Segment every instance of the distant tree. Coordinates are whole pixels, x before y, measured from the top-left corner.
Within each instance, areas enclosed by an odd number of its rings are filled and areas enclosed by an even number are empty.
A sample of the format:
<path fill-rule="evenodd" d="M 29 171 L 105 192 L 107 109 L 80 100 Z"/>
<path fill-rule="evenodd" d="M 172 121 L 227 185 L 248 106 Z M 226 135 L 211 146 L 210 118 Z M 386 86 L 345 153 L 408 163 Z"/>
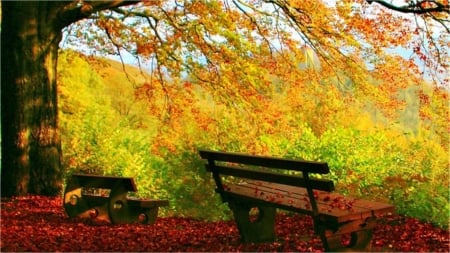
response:
<path fill-rule="evenodd" d="M 89 46 L 105 53 L 119 53 L 124 50 L 156 62 L 155 70 L 162 86 L 167 73 L 178 74 L 188 71 L 207 86 L 216 91 L 237 99 L 261 92 L 265 84 L 258 79 L 257 60 L 258 53 L 285 50 L 296 52 L 303 43 L 314 50 L 326 64 L 339 65 L 350 73 L 359 68 L 351 59 L 371 56 L 373 61 L 382 59 L 382 48 L 390 46 L 414 47 L 414 51 L 434 63 L 441 72 L 446 66 L 446 44 L 438 45 L 449 36 L 436 37 L 428 30 L 430 18 L 448 32 L 449 1 L 410 1 L 406 7 L 390 5 L 390 1 L 373 1 L 396 11 L 413 13 L 424 17 L 425 28 L 419 28 L 415 32 L 428 35 L 432 42 L 414 45 L 410 26 L 402 23 L 405 19 L 381 9 L 371 8 L 363 0 L 337 1 L 337 6 L 328 6 L 327 1 L 241 0 L 203 1 L 77 1 L 2 1 L 1 45 L 2 151 L 1 196 L 32 194 L 56 195 L 62 187 L 61 144 L 58 126 L 56 67 L 59 44 L 63 34 L 62 30 L 70 25 L 77 34 L 77 40 L 88 42 Z M 429 46 L 434 49 L 427 54 L 423 50 Z M 231 87 L 221 86 L 225 80 Z M 87 18 L 86 22 L 76 23 Z"/>

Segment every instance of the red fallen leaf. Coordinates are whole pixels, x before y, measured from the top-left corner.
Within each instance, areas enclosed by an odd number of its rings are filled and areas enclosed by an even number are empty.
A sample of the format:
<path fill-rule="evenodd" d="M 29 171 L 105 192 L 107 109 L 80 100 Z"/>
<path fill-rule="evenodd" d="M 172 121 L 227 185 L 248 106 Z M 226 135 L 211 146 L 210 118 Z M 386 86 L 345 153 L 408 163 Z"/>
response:
<path fill-rule="evenodd" d="M 343 198 L 341 197 L 335 197 L 333 200 L 333 202 L 338 202 Z"/>
<path fill-rule="evenodd" d="M 153 225 L 135 224 L 122 225 L 96 224 L 91 220 L 69 219 L 63 210 L 61 198 L 34 197 L 20 197 L 1 203 L 1 217 L 0 228 L 1 234 L 0 251 L 5 252 L 17 251 L 64 252 L 96 251 L 103 252 L 107 251 L 124 252 L 176 251 L 183 252 L 193 251 L 198 252 L 234 252 L 239 251 L 290 252 L 297 251 L 320 252 L 324 250 L 319 237 L 314 235 L 313 223 L 311 217 L 294 214 L 278 213 L 275 222 L 275 231 L 278 239 L 272 243 L 250 244 L 242 244 L 239 240 L 239 233 L 234 221 L 205 222 L 193 219 L 176 217 L 160 217 Z M 440 252 L 448 252 L 449 246 L 449 230 L 441 229 L 415 219 L 396 215 L 390 215 L 380 221 L 374 230 L 372 245 L 374 251 L 383 251 Z M 346 204 L 351 202 L 337 202 Z"/>

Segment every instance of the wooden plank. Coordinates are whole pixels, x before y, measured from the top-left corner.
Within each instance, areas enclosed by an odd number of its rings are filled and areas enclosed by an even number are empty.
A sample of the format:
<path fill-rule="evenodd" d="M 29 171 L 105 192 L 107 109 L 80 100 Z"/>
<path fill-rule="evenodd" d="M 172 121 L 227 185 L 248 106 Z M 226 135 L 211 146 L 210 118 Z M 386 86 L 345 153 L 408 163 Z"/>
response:
<path fill-rule="evenodd" d="M 108 196 L 92 195 L 82 195 L 81 197 L 86 200 L 89 206 L 89 207 L 93 207 L 102 205 L 108 202 L 109 201 L 109 197 Z"/>
<path fill-rule="evenodd" d="M 119 184 L 123 185 L 127 191 L 131 191 L 136 192 L 137 190 L 133 177 L 123 177 L 107 176 L 87 174 L 72 174 L 72 177 L 76 179 L 81 187 L 92 188 L 96 188 L 111 189 Z"/>
<path fill-rule="evenodd" d="M 314 196 L 315 194 L 316 201 L 319 208 L 322 212 L 328 212 L 335 216 L 337 221 L 339 223 L 356 219 L 365 219 L 374 216 L 378 216 L 395 211 L 395 207 L 390 204 L 365 200 L 347 196 L 344 196 L 340 194 L 321 191 L 316 190 Z M 282 191 L 286 191 L 301 195 L 302 196 L 307 194 L 306 190 L 307 189 L 284 185 L 277 185 L 272 187 Z"/>
<path fill-rule="evenodd" d="M 312 216 L 312 212 L 311 210 L 303 209 L 297 207 L 293 205 L 286 205 L 280 202 L 280 204 L 277 202 L 269 202 L 262 198 L 255 198 L 249 195 L 245 195 L 229 191 L 224 191 L 223 194 L 225 202 L 227 202 L 231 200 L 235 200 L 244 202 L 246 205 L 251 204 L 255 204 L 255 206 L 259 205 L 264 206 L 269 206 L 282 209 L 299 213 L 308 215 Z"/>
<path fill-rule="evenodd" d="M 288 207 L 292 210 L 298 210 L 296 209 L 305 210 L 307 214 L 312 213 L 310 206 L 309 199 L 307 194 L 303 196 L 295 195 L 290 193 L 264 188 L 264 185 L 256 189 L 253 185 L 245 184 L 228 184 L 224 186 L 225 190 L 225 194 L 232 193 L 239 195 L 244 196 L 255 199 L 273 203 L 284 207 Z"/>
<path fill-rule="evenodd" d="M 215 165 L 213 169 L 209 164 L 205 164 L 206 170 L 212 172 L 214 169 L 214 173 L 218 173 L 221 175 L 233 176 L 243 178 L 258 180 L 289 185 L 293 186 L 304 187 L 307 185 L 303 177 L 299 176 L 289 175 L 285 175 L 277 173 L 269 172 L 265 172 L 254 170 L 236 167 L 226 166 L 216 166 Z M 319 179 L 310 179 L 308 184 L 311 188 L 329 192 L 334 191 L 334 184 L 331 180 Z"/>
<path fill-rule="evenodd" d="M 279 169 L 285 169 L 299 171 L 304 171 L 310 173 L 325 174 L 329 173 L 329 168 L 327 164 L 328 163 L 309 161 L 288 159 L 263 156 L 251 155 L 239 153 L 234 153 L 214 151 L 204 150 L 200 150 L 199 153 L 202 158 L 211 161 L 218 161 L 236 163 L 259 166 L 270 168 Z"/>
<path fill-rule="evenodd" d="M 224 195 L 231 193 L 235 196 L 237 195 L 271 203 L 280 208 L 296 211 L 308 214 L 312 214 L 312 210 L 308 195 L 305 188 L 293 187 L 283 185 L 261 182 L 253 182 L 250 184 L 226 184 L 224 187 L 225 190 Z M 339 223 L 371 217 L 375 215 L 380 215 L 394 210 L 392 205 L 348 198 L 338 194 L 331 194 L 329 200 L 324 197 L 317 199 L 317 203 L 320 216 L 323 221 Z M 328 192 L 322 192 L 328 194 Z"/>

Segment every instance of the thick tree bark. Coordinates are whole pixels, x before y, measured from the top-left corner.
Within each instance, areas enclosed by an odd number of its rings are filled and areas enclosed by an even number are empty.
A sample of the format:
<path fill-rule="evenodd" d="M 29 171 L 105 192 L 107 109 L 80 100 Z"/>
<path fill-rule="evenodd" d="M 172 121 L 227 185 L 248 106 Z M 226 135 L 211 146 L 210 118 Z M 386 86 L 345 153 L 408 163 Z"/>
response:
<path fill-rule="evenodd" d="M 61 27 L 55 25 L 51 6 L 45 2 L 26 2 L 18 1 L 10 2 L 2 2 L 2 31 L 1 38 L 2 48 L 1 63 L 2 143 L 1 196 L 7 196 L 31 194 L 54 195 L 58 194 L 62 187 L 61 150 L 61 142 L 58 128 L 57 107 L 56 71 L 58 46 L 62 36 Z"/>
<path fill-rule="evenodd" d="M 2 136 L 1 153 L 1 197 L 17 196 L 29 194 L 56 195 L 61 192 L 63 177 L 61 143 L 58 126 L 57 109 L 57 97 L 56 72 L 58 48 L 62 35 L 62 28 L 81 19 L 88 17 L 94 12 L 106 9 L 134 4 L 140 1 L 107 1 L 2 1 L 1 46 L 1 129 Z"/>

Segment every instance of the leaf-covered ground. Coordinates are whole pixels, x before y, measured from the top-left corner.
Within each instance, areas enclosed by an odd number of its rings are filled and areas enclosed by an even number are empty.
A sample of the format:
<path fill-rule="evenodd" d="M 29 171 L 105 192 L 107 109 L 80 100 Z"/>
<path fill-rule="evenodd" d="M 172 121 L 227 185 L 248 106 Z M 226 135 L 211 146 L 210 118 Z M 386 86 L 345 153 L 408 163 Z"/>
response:
<path fill-rule="evenodd" d="M 259 244 L 240 244 L 237 229 L 233 221 L 221 222 L 207 222 L 184 218 L 159 218 L 154 225 L 117 225 L 101 224 L 90 221 L 75 219 L 69 219 L 64 212 L 61 198 L 51 198 L 35 196 L 17 198 L 7 201 L 3 200 L 1 204 L 1 252 L 12 251 L 41 251 L 50 252 L 87 251 L 91 252 L 108 251 L 125 252 L 148 251 L 195 251 L 199 252 L 236 251 L 323 251 L 320 239 L 313 235 L 312 222 L 310 218 L 298 215 L 291 215 L 281 214 L 277 215 L 276 230 L 278 238 L 276 242 Z M 373 251 L 449 252 L 449 231 L 437 228 L 414 219 L 398 216 L 392 216 L 385 219 L 376 227 L 373 240 Z"/>

